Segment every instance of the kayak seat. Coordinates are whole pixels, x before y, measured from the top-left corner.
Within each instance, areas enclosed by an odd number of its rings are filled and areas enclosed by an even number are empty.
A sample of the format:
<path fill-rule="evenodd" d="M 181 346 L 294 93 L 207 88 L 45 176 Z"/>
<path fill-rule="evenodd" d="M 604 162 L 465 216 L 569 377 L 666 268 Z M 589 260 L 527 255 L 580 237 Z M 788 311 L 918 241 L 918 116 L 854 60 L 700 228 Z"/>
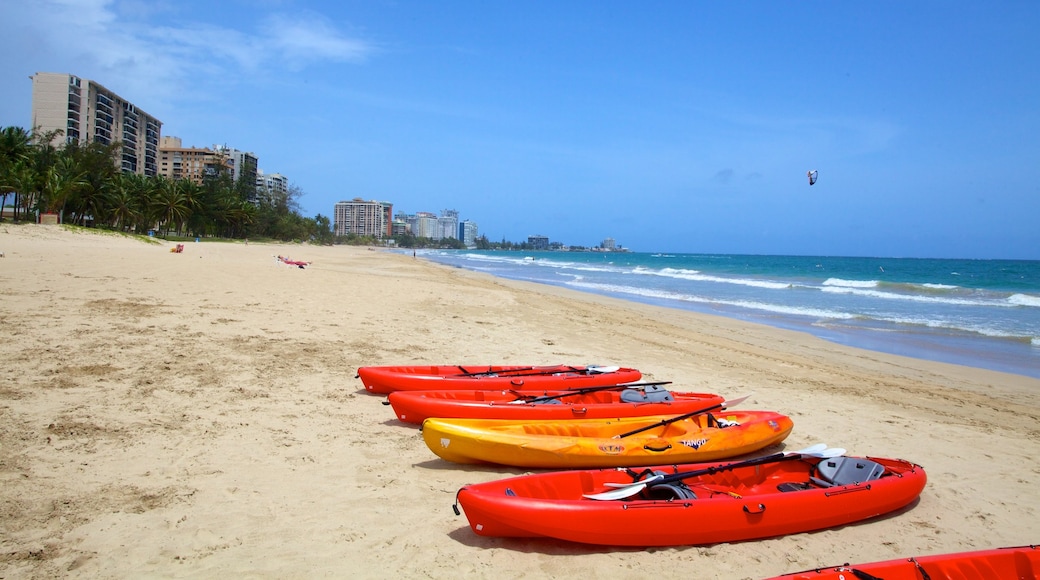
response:
<path fill-rule="evenodd" d="M 644 498 L 650 500 L 680 500 L 697 499 L 696 495 L 686 484 L 681 481 L 650 485 L 643 493 Z M 660 471 L 656 471 L 644 470 L 644 474 L 653 475 L 667 475 L 667 473 Z"/>
<path fill-rule="evenodd" d="M 783 492 L 804 491 L 812 488 L 813 486 L 811 482 L 788 482 L 777 485 L 778 491 Z"/>
<path fill-rule="evenodd" d="M 668 483 L 653 485 L 646 490 L 647 499 L 656 500 L 682 500 L 697 499 L 696 495 L 691 489 L 681 482 Z"/>
<path fill-rule="evenodd" d="M 868 459 L 841 456 L 822 460 L 815 467 L 816 477 L 811 477 L 812 482 L 823 487 L 851 485 L 870 481 L 878 479 L 884 475 L 886 469 L 881 465 Z"/>
<path fill-rule="evenodd" d="M 534 399 L 528 402 L 534 405 L 561 405 L 564 403 L 557 398 L 553 399 Z"/>
<path fill-rule="evenodd" d="M 668 402 L 675 400 L 668 390 L 660 386 L 654 385 L 649 385 L 641 389 L 626 389 L 621 392 L 620 398 L 622 402 L 631 403 Z"/>

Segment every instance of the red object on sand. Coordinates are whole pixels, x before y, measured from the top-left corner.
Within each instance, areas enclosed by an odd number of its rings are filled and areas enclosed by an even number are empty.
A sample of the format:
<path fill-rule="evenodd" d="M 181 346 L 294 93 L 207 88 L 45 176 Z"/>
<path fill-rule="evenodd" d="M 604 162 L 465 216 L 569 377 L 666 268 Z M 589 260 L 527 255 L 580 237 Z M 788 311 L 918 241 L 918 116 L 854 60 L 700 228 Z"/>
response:
<path fill-rule="evenodd" d="M 398 419 L 404 422 L 420 424 L 427 418 L 548 419 L 593 418 L 681 414 L 723 403 L 724 398 L 717 394 L 668 391 L 652 384 L 633 383 L 629 386 L 619 385 L 569 391 L 555 390 L 478 390 L 396 391 L 389 394 L 388 399 Z"/>
<path fill-rule="evenodd" d="M 874 577 L 886 580 L 920 580 L 927 577 L 932 580 L 973 579 L 1004 579 L 1035 580 L 1040 579 L 1040 546 L 1030 545 L 986 550 L 913 557 L 863 564 L 835 566 L 810 570 L 778 576 L 769 580 L 830 580 L 868 578 Z"/>
<path fill-rule="evenodd" d="M 559 365 L 545 366 L 477 366 L 455 365 L 419 365 L 415 366 L 394 366 L 360 367 L 357 372 L 367 391 L 384 394 L 399 390 L 490 389 L 547 389 L 564 390 L 595 386 L 614 385 L 638 381 L 642 375 L 637 369 L 615 367 Z"/>
<path fill-rule="evenodd" d="M 926 475 L 922 467 L 903 460 L 859 457 L 810 458 L 796 456 L 723 470 L 724 463 L 659 466 L 643 471 L 611 469 L 544 472 L 464 486 L 456 497 L 476 535 L 499 537 L 545 537 L 590 544 L 645 547 L 654 546 L 701 545 L 765 538 L 844 525 L 895 511 L 913 502 L 925 487 Z M 645 486 L 646 496 L 636 495 L 622 499 L 596 500 L 585 496 L 622 489 L 645 479 L 649 473 L 677 474 L 692 470 L 700 472 L 715 466 L 715 473 L 683 478 L 679 490 L 676 484 Z M 847 476 L 864 465 L 871 477 L 855 482 Z M 843 480 L 823 481 L 821 470 L 838 476 L 845 470 Z"/>

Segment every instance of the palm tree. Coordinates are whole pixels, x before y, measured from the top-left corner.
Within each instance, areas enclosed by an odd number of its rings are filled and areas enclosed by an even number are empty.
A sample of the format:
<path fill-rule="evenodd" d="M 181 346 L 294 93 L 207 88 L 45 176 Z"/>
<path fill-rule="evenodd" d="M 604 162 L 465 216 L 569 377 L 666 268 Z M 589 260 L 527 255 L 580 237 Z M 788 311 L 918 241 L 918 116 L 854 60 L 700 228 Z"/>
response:
<path fill-rule="evenodd" d="M 120 173 L 114 177 L 111 188 L 107 192 L 105 203 L 106 211 L 110 225 L 122 231 L 127 231 L 143 222 L 145 214 L 142 210 L 143 206 L 150 202 L 150 193 L 154 186 L 154 180 L 132 173 Z"/>
<path fill-rule="evenodd" d="M 28 160 L 21 160 L 8 170 L 4 186 L 9 186 L 14 193 L 15 219 L 18 220 L 18 208 L 23 206 L 26 210 L 34 203 L 38 193 L 38 185 L 40 178 L 32 162 Z"/>
<path fill-rule="evenodd" d="M 15 205 L 17 205 L 17 193 L 20 187 L 15 185 L 15 178 L 14 174 L 27 159 L 32 147 L 32 137 L 28 131 L 20 127 L 9 126 L 0 129 L 0 208 L 5 207 L 8 195 L 15 192 Z"/>
<path fill-rule="evenodd" d="M 81 171 L 72 157 L 63 155 L 59 158 L 57 163 L 49 167 L 44 177 L 44 181 L 40 203 L 42 212 L 49 213 L 59 213 L 63 216 L 66 204 L 78 191 L 86 185 L 85 173 Z"/>
<path fill-rule="evenodd" d="M 186 219 L 188 230 L 197 236 L 203 234 L 204 228 L 199 227 L 199 217 L 203 215 L 204 201 L 204 190 L 202 186 L 189 179 L 180 179 L 175 182 L 178 190 L 184 198 L 188 213 Z"/>
<path fill-rule="evenodd" d="M 76 195 L 69 200 L 68 207 L 74 221 L 82 222 L 87 215 L 91 215 L 97 222 L 103 222 L 107 208 L 105 201 L 108 190 L 112 187 L 115 176 L 119 174 L 116 163 L 122 147 L 120 143 L 116 142 L 108 145 L 93 143 L 82 145 L 72 142 L 64 148 L 63 155 L 72 158 L 84 176 L 84 184 L 76 191 Z"/>
<path fill-rule="evenodd" d="M 180 232 L 182 224 L 190 215 L 190 209 L 187 198 L 177 185 L 177 182 L 163 177 L 158 177 L 156 186 L 155 196 L 150 204 L 160 224 L 165 226 L 165 234 L 169 235 L 172 227 L 176 227 L 176 231 Z"/>

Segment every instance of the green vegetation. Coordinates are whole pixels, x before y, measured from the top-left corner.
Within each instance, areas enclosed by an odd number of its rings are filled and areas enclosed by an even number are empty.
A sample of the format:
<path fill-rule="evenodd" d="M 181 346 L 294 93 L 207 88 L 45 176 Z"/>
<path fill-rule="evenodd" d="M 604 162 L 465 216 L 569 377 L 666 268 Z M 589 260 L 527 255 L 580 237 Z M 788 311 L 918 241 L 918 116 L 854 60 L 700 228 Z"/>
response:
<path fill-rule="evenodd" d="M 58 148 L 52 144 L 60 132 L 33 134 L 22 127 L 0 127 L 0 207 L 12 208 L 14 221 L 35 220 L 38 213 L 57 213 L 63 223 L 122 232 L 145 234 L 150 231 L 168 238 L 193 238 L 264 239 L 331 244 L 335 242 L 329 218 L 319 214 L 312 219 L 301 216 L 298 200 L 304 193 L 293 185 L 286 193 L 257 189 L 253 183 L 234 182 L 223 163 L 208 167 L 201 186 L 190 180 L 172 180 L 162 176 L 150 177 L 121 172 L 117 166 L 123 146 L 117 142 L 109 145 L 70 143 Z"/>

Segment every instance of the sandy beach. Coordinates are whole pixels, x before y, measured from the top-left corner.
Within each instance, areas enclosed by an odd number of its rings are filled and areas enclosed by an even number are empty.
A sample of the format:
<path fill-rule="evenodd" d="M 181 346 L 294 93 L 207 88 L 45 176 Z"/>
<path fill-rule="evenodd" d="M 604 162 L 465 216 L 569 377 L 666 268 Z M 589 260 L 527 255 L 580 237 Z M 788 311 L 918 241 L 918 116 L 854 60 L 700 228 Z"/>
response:
<path fill-rule="evenodd" d="M 171 253 L 172 242 L 149 243 L 119 236 L 0 222 L 0 378 L 0 578 L 218 578 L 645 578 L 652 577 L 761 578 L 811 567 L 1040 542 L 1040 380 L 847 348 L 801 333 L 495 278 L 372 248 L 206 242 L 185 244 L 183 253 Z M 522 473 L 519 469 L 451 465 L 435 457 L 424 445 L 416 427 L 398 422 L 382 397 L 366 393 L 355 375 L 358 366 L 406 364 L 617 364 L 642 369 L 645 379 L 673 381 L 669 389 L 752 396 L 741 408 L 784 411 L 795 421 L 788 451 L 822 441 L 855 454 L 904 458 L 924 465 L 930 480 L 919 501 L 899 514 L 842 528 L 745 543 L 644 550 L 477 537 L 451 508 L 459 486 Z M 313 263 L 304 270 L 278 263 L 277 254 Z"/>

